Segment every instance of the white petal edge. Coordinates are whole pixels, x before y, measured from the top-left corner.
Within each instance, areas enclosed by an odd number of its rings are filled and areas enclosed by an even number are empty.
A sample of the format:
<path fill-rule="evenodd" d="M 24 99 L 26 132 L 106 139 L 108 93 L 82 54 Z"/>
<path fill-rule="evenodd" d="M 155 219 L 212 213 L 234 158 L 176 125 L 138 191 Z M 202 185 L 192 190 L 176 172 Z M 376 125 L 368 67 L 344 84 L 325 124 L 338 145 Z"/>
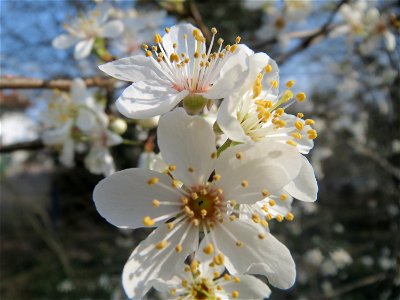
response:
<path fill-rule="evenodd" d="M 147 216 L 152 218 L 171 213 L 179 210 L 179 206 L 171 206 L 163 205 L 157 208 L 152 205 L 152 200 L 179 202 L 180 194 L 177 190 L 169 189 L 171 185 L 171 180 L 168 175 L 144 169 L 127 169 L 115 173 L 99 182 L 96 186 L 93 193 L 93 199 L 99 213 L 109 222 L 117 227 L 126 228 L 133 228 L 143 227 L 143 218 Z M 149 185 L 148 182 L 150 178 L 158 178 L 159 182 L 153 185 Z"/>
<path fill-rule="evenodd" d="M 117 108 L 120 113 L 129 118 L 138 119 L 144 119 L 164 114 L 172 109 L 189 94 L 186 90 L 179 92 L 167 85 L 154 81 L 140 81 L 133 84 L 126 88 L 123 93 L 119 98 L 116 103 Z"/>
<path fill-rule="evenodd" d="M 118 20 L 115 20 L 108 22 L 102 26 L 101 27 L 99 31 L 99 36 L 107 38 L 113 38 L 118 36 L 123 32 L 124 28 L 124 26 L 122 22 Z"/>
<path fill-rule="evenodd" d="M 75 46 L 74 53 L 74 58 L 78 60 L 83 59 L 89 56 L 93 47 L 94 42 L 94 38 L 92 38 L 90 39 L 81 41 Z"/>
<path fill-rule="evenodd" d="M 305 156 L 301 156 L 302 160 L 302 166 L 300 170 L 299 174 L 292 182 L 285 186 L 285 191 L 295 198 L 299 200 L 309 202 L 313 202 L 317 200 L 318 187 L 313 168 Z"/>
<path fill-rule="evenodd" d="M 68 34 L 64 34 L 57 36 L 54 40 L 53 38 L 52 45 L 53 47 L 59 49 L 65 49 L 70 47 L 79 41 L 77 38 Z"/>

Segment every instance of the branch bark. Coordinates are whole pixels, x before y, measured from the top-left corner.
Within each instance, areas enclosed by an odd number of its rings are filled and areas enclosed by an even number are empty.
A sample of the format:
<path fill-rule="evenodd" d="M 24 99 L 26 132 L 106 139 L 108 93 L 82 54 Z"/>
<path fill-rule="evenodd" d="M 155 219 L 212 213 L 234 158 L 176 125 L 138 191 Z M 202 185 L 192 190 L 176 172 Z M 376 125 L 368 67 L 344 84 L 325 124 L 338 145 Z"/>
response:
<path fill-rule="evenodd" d="M 0 77 L 0 89 L 52 89 L 69 90 L 71 86 L 73 79 L 56 79 L 48 80 L 28 78 L 18 78 L 16 77 L 12 78 Z M 90 87 L 96 86 L 97 87 L 112 88 L 116 80 L 110 78 L 95 76 L 96 77 L 83 78 L 87 86 Z"/>
<path fill-rule="evenodd" d="M 34 141 L 26 142 L 11 144 L 12 145 L 1 146 L 0 144 L 0 153 L 8 153 L 19 150 L 27 150 L 25 151 L 37 150 L 42 149 L 44 146 L 43 142 L 40 140 L 36 140 Z"/>

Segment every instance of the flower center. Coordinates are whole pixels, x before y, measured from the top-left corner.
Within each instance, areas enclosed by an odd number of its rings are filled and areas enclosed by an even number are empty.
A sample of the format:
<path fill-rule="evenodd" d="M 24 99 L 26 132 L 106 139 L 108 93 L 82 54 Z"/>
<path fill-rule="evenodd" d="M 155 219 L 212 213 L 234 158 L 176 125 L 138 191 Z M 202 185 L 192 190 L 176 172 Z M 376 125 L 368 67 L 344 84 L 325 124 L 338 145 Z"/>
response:
<path fill-rule="evenodd" d="M 209 222 L 215 222 L 220 216 L 223 211 L 223 200 L 221 191 L 209 187 L 204 185 L 200 185 L 191 188 L 190 197 L 192 198 L 184 204 L 183 208 L 185 212 L 191 220 L 198 220 L 198 222 L 205 222 L 208 226 Z"/>

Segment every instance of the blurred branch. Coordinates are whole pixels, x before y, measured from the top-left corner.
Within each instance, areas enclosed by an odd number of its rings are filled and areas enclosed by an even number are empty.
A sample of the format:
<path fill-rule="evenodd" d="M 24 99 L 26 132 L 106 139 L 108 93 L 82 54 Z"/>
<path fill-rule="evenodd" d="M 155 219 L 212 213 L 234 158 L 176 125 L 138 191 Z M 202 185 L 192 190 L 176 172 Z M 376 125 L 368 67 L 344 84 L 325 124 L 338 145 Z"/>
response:
<path fill-rule="evenodd" d="M 349 1 L 347 0 L 341 0 L 337 5 L 330 15 L 328 19 L 325 23 L 319 30 L 307 37 L 302 40 L 302 42 L 291 50 L 277 58 L 277 64 L 281 64 L 288 60 L 291 57 L 303 51 L 308 48 L 312 45 L 326 37 L 332 30 L 336 26 L 332 26 L 332 23 L 341 6 Z"/>
<path fill-rule="evenodd" d="M 12 78 L 0 77 L 0 89 L 52 89 L 69 90 L 73 81 L 72 79 L 56 79 L 48 80 L 29 78 Z M 115 81 L 114 79 L 97 76 L 83 79 L 88 87 L 94 87 L 92 86 L 110 88 L 114 85 Z"/>
<path fill-rule="evenodd" d="M 3 146 L 0 145 L 0 153 L 8 153 L 19 150 L 28 150 L 26 151 L 42 149 L 44 146 L 43 142 L 42 141 L 38 139 L 38 140 L 27 142 L 16 143 L 14 144 Z"/>
<path fill-rule="evenodd" d="M 384 273 L 380 273 L 369 276 L 368 276 L 359 280 L 343 286 L 342 287 L 327 294 L 326 297 L 327 299 L 335 298 L 339 296 L 352 291 L 359 288 L 374 284 L 378 282 L 382 281 L 386 279 L 386 274 Z"/>
<path fill-rule="evenodd" d="M 353 148 L 358 153 L 368 157 L 369 158 L 375 162 L 386 171 L 399 180 L 400 180 L 400 169 L 394 166 L 383 157 L 377 153 L 365 147 L 366 146 L 357 145 L 353 143 L 349 143 L 349 146 Z"/>
<path fill-rule="evenodd" d="M 198 25 L 208 41 L 210 41 L 211 40 L 211 36 L 210 32 L 208 28 L 204 23 L 200 12 L 195 2 L 195 0 L 190 0 L 189 3 L 190 10 L 193 17 L 197 25 Z"/>

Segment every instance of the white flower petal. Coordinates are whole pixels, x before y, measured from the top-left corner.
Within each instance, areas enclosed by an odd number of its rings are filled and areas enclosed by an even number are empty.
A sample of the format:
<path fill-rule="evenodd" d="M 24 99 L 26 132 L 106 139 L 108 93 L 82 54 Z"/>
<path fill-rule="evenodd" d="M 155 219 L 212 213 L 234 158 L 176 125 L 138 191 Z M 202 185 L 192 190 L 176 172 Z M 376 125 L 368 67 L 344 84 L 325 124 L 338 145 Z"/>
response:
<path fill-rule="evenodd" d="M 150 118 L 155 116 L 164 114 L 172 109 L 184 98 L 188 95 L 188 91 L 185 90 L 178 93 L 175 89 L 155 81 L 139 81 L 126 88 L 116 103 L 117 109 L 125 116 L 129 118 L 140 119 Z"/>
<path fill-rule="evenodd" d="M 314 171 L 312 166 L 304 156 L 301 156 L 302 160 L 302 166 L 300 170 L 299 174 L 292 182 L 285 186 L 285 189 L 290 195 L 299 200 L 310 202 L 313 202 L 317 200 L 318 187 L 315 176 Z"/>
<path fill-rule="evenodd" d="M 233 274 L 240 273 L 246 273 L 262 275 L 266 276 L 271 284 L 279 288 L 285 289 L 291 287 L 294 283 L 296 275 L 295 264 L 289 250 L 271 234 L 265 231 L 263 233 L 265 238 L 261 239 L 258 237 L 259 231 L 259 225 L 243 220 L 237 219 L 234 221 L 226 220 L 223 225 L 215 226 L 214 232 L 218 249 L 225 257 L 225 265 L 229 272 Z M 221 227 L 224 226 L 229 230 L 235 238 L 235 240 Z M 243 245 L 239 247 L 235 245 L 237 240 L 241 241 Z M 205 245 L 203 239 L 202 244 Z"/>
<path fill-rule="evenodd" d="M 116 226 L 134 228 L 143 227 L 142 221 L 145 216 L 149 216 L 152 218 L 166 214 L 172 213 L 180 207 L 178 206 L 163 205 L 157 208 L 152 206 L 152 200 L 157 199 L 160 201 L 171 201 L 178 202 L 180 194 L 176 190 L 168 189 L 171 185 L 171 179 L 168 175 L 144 169 L 127 169 L 115 173 L 99 182 L 96 186 L 93 193 L 93 198 L 98 212 L 109 222 Z M 153 185 L 149 185 L 148 182 L 150 178 L 158 178 L 159 182 Z"/>
<path fill-rule="evenodd" d="M 68 34 L 62 34 L 57 37 L 52 41 L 52 45 L 54 48 L 61 49 L 65 49 L 70 47 L 79 41 L 77 38 Z"/>
<path fill-rule="evenodd" d="M 206 120 L 198 116 L 188 116 L 183 108 L 178 108 L 173 111 L 161 117 L 159 122 L 158 133 L 158 142 L 164 161 L 168 163 L 176 166 L 176 170 L 172 174 L 189 186 L 206 182 L 214 169 L 214 161 L 211 157 L 211 154 L 216 151 L 215 144 L 215 136 L 211 127 Z"/>
<path fill-rule="evenodd" d="M 213 83 L 212 87 L 206 92 L 201 94 L 206 98 L 211 99 L 217 99 L 224 98 L 233 93 L 242 85 L 238 84 L 243 80 L 243 78 L 246 74 L 247 68 L 246 61 L 248 54 L 246 50 L 239 47 L 238 48 L 235 53 L 226 60 L 221 69 L 217 78 Z"/>
<path fill-rule="evenodd" d="M 124 26 L 122 22 L 118 20 L 114 20 L 109 22 L 100 27 L 99 34 L 100 37 L 111 38 L 117 37 L 118 36 L 123 32 L 124 28 Z"/>
<path fill-rule="evenodd" d="M 217 122 L 222 131 L 233 141 L 245 143 L 249 143 L 252 141 L 250 137 L 246 135 L 243 128 L 239 122 L 237 118 L 237 108 L 241 100 L 240 94 L 235 94 L 230 96 L 223 101 L 218 111 Z"/>
<path fill-rule="evenodd" d="M 64 143 L 67 138 L 69 138 L 72 126 L 72 119 L 68 119 L 62 126 L 52 129 L 45 131 L 42 136 L 43 143 L 46 145 L 60 145 Z"/>
<path fill-rule="evenodd" d="M 301 167 L 301 156 L 295 148 L 286 144 L 278 143 L 272 143 L 269 141 L 261 141 L 253 145 L 240 145 L 229 148 L 223 152 L 217 160 L 216 165 L 216 173 L 221 175 L 221 179 L 215 185 L 223 189 L 225 199 L 236 200 L 241 204 L 251 204 L 263 199 L 262 191 L 266 189 L 271 193 L 278 192 L 298 175 Z M 240 160 L 236 157 L 240 155 Z"/>
<path fill-rule="evenodd" d="M 155 245 L 163 240 L 169 231 L 166 225 L 158 228 L 152 233 L 134 250 L 124 268 L 122 277 L 124 289 L 129 298 L 139 298 L 144 296 L 150 288 L 154 279 L 168 279 L 176 272 L 183 272 L 179 268 L 189 254 L 195 250 L 198 244 L 198 229 L 192 225 L 189 230 L 186 222 L 181 222 L 178 229 L 168 241 L 168 245 L 164 249 L 160 250 L 156 249 Z M 187 236 L 182 243 L 182 250 L 179 254 L 175 249 L 175 246 L 180 243 L 181 238 L 188 229 Z"/>
<path fill-rule="evenodd" d="M 223 288 L 225 292 L 229 295 L 234 291 L 237 291 L 239 294 L 239 299 L 243 299 L 262 300 L 269 297 L 271 293 L 270 288 L 265 283 L 253 276 L 249 275 L 236 275 L 241 281 L 237 283 L 232 280 L 226 283 L 224 283 Z"/>
<path fill-rule="evenodd" d="M 74 142 L 71 138 L 67 138 L 67 139 L 64 143 L 62 149 L 62 151 L 59 158 L 60 162 L 65 166 L 69 167 L 73 167 L 74 165 L 74 146 L 75 146 Z"/>
<path fill-rule="evenodd" d="M 195 46 L 195 41 L 193 37 L 193 31 L 198 30 L 201 36 L 203 36 L 200 30 L 188 23 L 184 23 L 186 24 L 182 24 L 176 25 L 171 27 L 169 33 L 164 34 L 162 38 L 162 44 L 169 58 L 171 54 L 175 52 L 172 44 L 177 43 L 176 53 L 186 53 L 190 59 L 191 65 L 194 60 L 193 54 L 196 51 Z M 187 35 L 188 54 L 185 47 L 185 42 L 184 35 Z"/>
<path fill-rule="evenodd" d="M 76 104 L 85 104 L 88 97 L 88 94 L 85 82 L 80 78 L 75 78 L 72 83 L 70 91 L 71 91 L 71 95 L 72 101 Z"/>
<path fill-rule="evenodd" d="M 74 58 L 78 60 L 81 59 L 83 59 L 89 56 L 93 47 L 94 42 L 94 38 L 91 38 L 91 39 L 80 41 L 75 47 L 74 54 Z"/>
<path fill-rule="evenodd" d="M 385 30 L 383 34 L 384 35 L 384 39 L 386 47 L 388 51 L 394 51 L 396 47 L 396 40 L 395 35 L 388 30 Z"/>
<path fill-rule="evenodd" d="M 122 143 L 123 141 L 122 137 L 119 135 L 109 130 L 106 130 L 105 135 L 106 133 L 107 140 L 106 144 L 108 145 L 106 146 L 114 146 Z"/>
<path fill-rule="evenodd" d="M 81 130 L 85 132 L 88 132 L 93 129 L 96 125 L 96 116 L 90 111 L 86 109 L 81 109 L 83 108 L 79 109 L 78 114 L 76 121 L 76 126 Z"/>
<path fill-rule="evenodd" d="M 152 59 L 141 54 L 113 61 L 99 66 L 99 69 L 111 76 L 117 79 L 125 81 L 134 82 L 152 79 L 152 80 L 165 79 L 165 77 L 156 74 L 161 74 L 159 71 L 159 67 L 154 63 Z"/>
<path fill-rule="evenodd" d="M 107 147 L 100 146 L 94 145 L 90 150 L 84 161 L 86 167 L 91 173 L 96 174 L 102 174 L 105 176 L 109 176 L 115 172 L 115 167 L 113 158 L 110 153 Z"/>

